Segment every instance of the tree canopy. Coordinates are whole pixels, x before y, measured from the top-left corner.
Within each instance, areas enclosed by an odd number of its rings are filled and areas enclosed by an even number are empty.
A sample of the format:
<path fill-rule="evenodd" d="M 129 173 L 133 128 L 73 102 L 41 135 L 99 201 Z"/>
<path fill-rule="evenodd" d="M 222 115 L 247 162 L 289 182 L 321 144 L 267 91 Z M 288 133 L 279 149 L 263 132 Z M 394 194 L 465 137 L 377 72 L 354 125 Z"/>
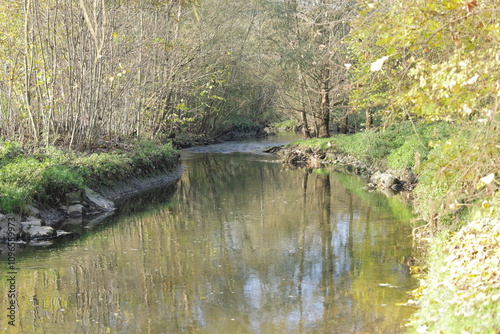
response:
<path fill-rule="evenodd" d="M 0 5 L 0 137 L 32 145 L 62 145 L 86 148 L 103 137 L 164 139 L 190 132 L 213 136 L 234 125 L 263 124 L 282 119 L 295 119 L 307 136 L 328 137 L 333 130 L 344 133 L 370 127 L 375 120 L 387 124 L 403 118 L 468 122 L 472 125 L 496 118 L 500 85 L 498 79 L 500 26 L 497 20 L 499 5 L 498 0 L 445 0 L 441 1 L 363 0 L 249 0 L 160 1 L 156 0 L 70 0 L 17 1 L 5 0 Z"/>

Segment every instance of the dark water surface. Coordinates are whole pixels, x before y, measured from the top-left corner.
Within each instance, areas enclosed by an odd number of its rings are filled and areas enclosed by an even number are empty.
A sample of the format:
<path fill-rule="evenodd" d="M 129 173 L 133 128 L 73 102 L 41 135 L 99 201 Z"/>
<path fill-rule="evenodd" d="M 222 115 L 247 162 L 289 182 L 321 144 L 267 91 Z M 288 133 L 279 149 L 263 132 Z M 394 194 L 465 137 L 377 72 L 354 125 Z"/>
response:
<path fill-rule="evenodd" d="M 25 252 L 17 258 L 16 292 L 17 296 L 16 327 L 7 325 L 8 287 L 6 282 L 7 262 L 2 260 L 0 291 L 0 330 L 9 333 L 342 333 L 398 333 L 404 331 L 404 323 L 413 310 L 403 305 L 409 297 L 405 293 L 416 285 L 403 265 L 404 257 L 411 254 L 411 231 L 407 222 L 408 214 L 397 200 L 362 190 L 363 183 L 354 176 L 286 169 L 271 156 L 258 154 L 260 144 L 239 143 L 248 148 L 214 148 L 218 153 L 207 153 L 210 149 L 192 149 L 182 153 L 186 171 L 175 187 L 139 197 L 123 205 L 119 213 L 97 229 L 79 239 L 50 248 Z"/>

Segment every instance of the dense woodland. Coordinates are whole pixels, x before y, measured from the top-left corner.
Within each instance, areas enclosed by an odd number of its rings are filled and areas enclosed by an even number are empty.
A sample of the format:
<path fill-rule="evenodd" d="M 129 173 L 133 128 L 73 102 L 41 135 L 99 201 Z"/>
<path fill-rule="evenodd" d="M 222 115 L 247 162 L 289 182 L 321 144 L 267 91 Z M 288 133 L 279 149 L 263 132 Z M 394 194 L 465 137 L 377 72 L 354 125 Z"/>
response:
<path fill-rule="evenodd" d="M 306 136 L 328 137 L 332 130 L 343 133 L 369 127 L 375 122 L 389 124 L 403 118 L 468 122 L 474 126 L 495 119 L 500 91 L 499 71 L 500 67 L 499 49 L 500 27 L 498 20 L 499 1 L 461 0 L 430 1 L 372 0 L 203 0 L 199 1 L 121 0 L 22 0 L 1 0 L 0 5 L 0 136 L 5 140 L 14 140 L 29 146 L 60 145 L 73 148 L 87 148 L 100 139 L 115 138 L 164 139 L 182 135 L 187 132 L 215 136 L 231 126 L 248 127 L 280 120 L 296 120 Z"/>

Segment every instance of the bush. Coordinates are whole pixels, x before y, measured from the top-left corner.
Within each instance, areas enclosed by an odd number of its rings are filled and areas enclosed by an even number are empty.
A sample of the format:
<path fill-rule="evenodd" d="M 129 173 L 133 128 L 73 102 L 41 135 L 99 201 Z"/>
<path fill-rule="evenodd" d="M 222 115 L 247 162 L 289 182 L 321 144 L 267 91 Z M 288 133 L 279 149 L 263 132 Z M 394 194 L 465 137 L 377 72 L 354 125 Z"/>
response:
<path fill-rule="evenodd" d="M 14 210 L 18 211 L 26 205 L 34 202 L 38 202 L 44 204 L 50 202 L 58 202 L 65 193 L 75 190 L 83 188 L 84 184 L 82 176 L 67 166 L 55 164 L 54 161 L 41 161 L 32 157 L 18 157 L 0 168 L 0 207 L 3 211 L 8 212 Z"/>
<path fill-rule="evenodd" d="M 80 189 L 84 188 L 85 183 L 82 175 L 78 174 L 76 170 L 64 165 L 49 165 L 43 171 L 43 176 L 40 188 L 44 190 L 36 200 L 40 202 L 54 201 L 58 202 L 63 198 L 65 194 Z"/>
<path fill-rule="evenodd" d="M 291 131 L 296 130 L 298 126 L 298 122 L 296 120 L 292 119 L 288 119 L 271 125 L 279 131 Z"/>
<path fill-rule="evenodd" d="M 19 144 L 12 142 L 5 142 L 0 140 L 0 165 L 8 162 L 8 161 L 13 159 L 23 154 L 23 152 Z"/>
<path fill-rule="evenodd" d="M 432 149 L 427 156 L 427 160 L 422 166 L 419 182 L 414 192 L 416 199 L 416 208 L 421 215 L 428 217 L 437 215 L 441 217 L 448 214 L 458 213 L 461 208 L 468 207 L 478 199 L 487 196 L 491 196 L 491 189 L 481 187 L 480 179 L 488 174 L 497 172 L 500 161 L 500 151 L 498 146 L 498 137 L 495 132 L 489 131 L 485 128 L 468 129 L 470 128 L 460 128 L 449 139 L 429 143 Z"/>
<path fill-rule="evenodd" d="M 413 168 L 415 164 L 415 156 L 416 152 L 419 152 L 421 157 L 426 155 L 426 148 L 422 144 L 419 139 L 414 136 L 407 139 L 402 146 L 394 150 L 388 155 L 387 160 L 387 164 L 389 168 L 399 170 L 409 168 Z"/>
<path fill-rule="evenodd" d="M 228 128 L 236 127 L 238 130 L 243 131 L 250 131 L 259 128 L 259 124 L 252 120 L 248 118 L 242 116 L 236 115 L 232 115 L 227 118 L 222 124 L 224 128 Z"/>

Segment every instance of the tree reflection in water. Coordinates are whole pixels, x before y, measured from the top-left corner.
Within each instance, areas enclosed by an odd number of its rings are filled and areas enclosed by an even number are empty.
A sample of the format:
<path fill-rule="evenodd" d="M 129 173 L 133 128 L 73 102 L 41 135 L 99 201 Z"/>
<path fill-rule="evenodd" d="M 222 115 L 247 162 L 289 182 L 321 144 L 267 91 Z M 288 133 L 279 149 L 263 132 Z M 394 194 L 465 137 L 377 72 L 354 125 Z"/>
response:
<path fill-rule="evenodd" d="M 413 310 L 395 304 L 406 302 L 406 292 L 415 285 L 400 260 L 411 252 L 410 226 L 392 216 L 384 196 L 366 193 L 360 196 L 347 189 L 361 188 L 362 183 L 353 176 L 285 169 L 268 158 L 244 154 L 216 155 L 191 155 L 185 161 L 186 171 L 172 194 L 162 196 L 156 204 L 137 213 L 129 213 L 115 218 L 97 232 L 58 248 L 28 254 L 20 259 L 19 289 L 19 333 L 310 333 L 399 332 Z M 1 307 L 7 306 L 6 285 L 0 285 Z M 381 287 L 382 282 L 394 287 Z"/>

